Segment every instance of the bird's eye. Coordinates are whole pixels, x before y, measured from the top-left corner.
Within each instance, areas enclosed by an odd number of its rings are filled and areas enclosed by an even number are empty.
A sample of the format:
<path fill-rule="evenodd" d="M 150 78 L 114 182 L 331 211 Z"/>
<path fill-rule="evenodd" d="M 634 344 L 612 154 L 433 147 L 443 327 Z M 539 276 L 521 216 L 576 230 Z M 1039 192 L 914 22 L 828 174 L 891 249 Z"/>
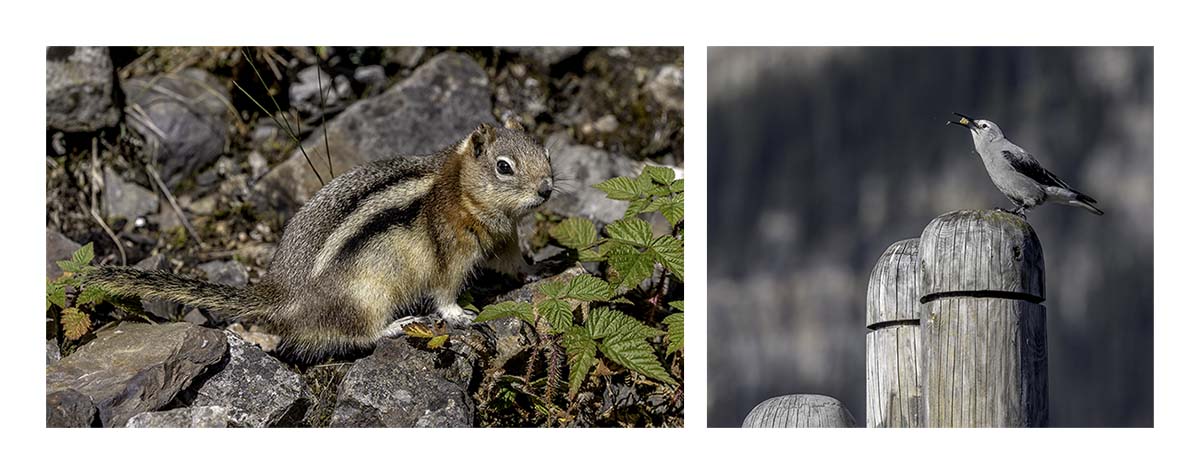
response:
<path fill-rule="evenodd" d="M 983 125 L 982 123 L 982 128 L 986 129 L 990 127 L 987 125 L 989 124 L 985 123 Z"/>
<path fill-rule="evenodd" d="M 501 175 L 513 175 L 514 173 L 513 167 L 510 159 L 506 157 L 501 157 L 497 160 L 496 167 L 497 172 Z"/>

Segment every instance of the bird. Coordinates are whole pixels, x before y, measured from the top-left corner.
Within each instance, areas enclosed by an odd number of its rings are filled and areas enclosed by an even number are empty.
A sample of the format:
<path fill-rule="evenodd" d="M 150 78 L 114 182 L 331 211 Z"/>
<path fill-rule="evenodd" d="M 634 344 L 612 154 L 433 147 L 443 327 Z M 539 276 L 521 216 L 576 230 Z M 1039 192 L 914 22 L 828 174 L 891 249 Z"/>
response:
<path fill-rule="evenodd" d="M 971 132 L 976 151 L 980 156 L 993 183 L 1016 206 L 1012 209 L 1001 209 L 1025 218 L 1028 210 L 1045 202 L 1080 207 L 1096 215 L 1105 214 L 1097 206 L 1098 202 L 1093 198 L 1071 187 L 1063 180 L 1041 166 L 1034 156 L 1007 139 L 996 123 L 983 119 L 975 119 L 959 113 L 954 113 L 960 119 L 945 123 L 963 126 Z"/>

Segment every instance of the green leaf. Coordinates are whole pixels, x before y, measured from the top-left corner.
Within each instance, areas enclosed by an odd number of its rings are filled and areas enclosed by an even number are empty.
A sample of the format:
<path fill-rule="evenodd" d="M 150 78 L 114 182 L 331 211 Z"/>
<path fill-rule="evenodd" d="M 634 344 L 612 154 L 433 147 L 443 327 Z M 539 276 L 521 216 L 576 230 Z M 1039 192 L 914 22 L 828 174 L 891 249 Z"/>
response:
<path fill-rule="evenodd" d="M 474 299 L 473 295 L 469 292 L 464 292 L 458 297 L 457 304 L 465 310 L 468 310 L 478 314 L 480 310 L 474 303 Z"/>
<path fill-rule="evenodd" d="M 682 300 L 678 301 L 673 301 L 668 303 L 668 307 L 669 306 L 682 312 L 684 311 L 684 302 L 685 301 Z"/>
<path fill-rule="evenodd" d="M 568 284 L 565 293 L 566 297 L 582 301 L 607 301 L 612 295 L 612 289 L 608 282 L 588 274 L 581 274 L 575 276 Z"/>
<path fill-rule="evenodd" d="M 49 310 L 51 305 L 52 304 L 61 308 L 66 308 L 66 298 L 65 285 L 60 282 L 54 282 L 47 280 L 47 310 Z"/>
<path fill-rule="evenodd" d="M 623 218 L 606 225 L 605 231 L 611 239 L 621 242 L 644 247 L 650 246 L 653 235 L 650 224 L 642 219 L 636 218 Z"/>
<path fill-rule="evenodd" d="M 600 351 L 608 358 L 629 369 L 671 385 L 676 385 L 675 381 L 662 366 L 655 355 L 652 347 L 644 338 L 627 335 L 606 337 L 599 345 Z"/>
<path fill-rule="evenodd" d="M 631 218 L 635 217 L 639 214 L 647 212 L 652 212 L 653 200 L 649 197 L 643 197 L 631 201 L 623 216 L 625 218 Z"/>
<path fill-rule="evenodd" d="M 61 320 L 65 337 L 69 340 L 78 340 L 91 329 L 91 321 L 87 314 L 73 307 L 64 309 L 61 316 Z"/>
<path fill-rule="evenodd" d="M 72 260 L 64 260 L 62 261 L 57 261 L 56 264 L 59 268 L 65 272 L 76 273 L 82 272 L 84 270 L 85 266 L 78 263 Z"/>
<path fill-rule="evenodd" d="M 591 309 L 585 325 L 590 336 L 594 339 L 613 337 L 631 337 L 643 339 L 663 335 L 662 331 L 646 325 L 636 319 L 621 312 L 607 307 L 596 307 Z"/>
<path fill-rule="evenodd" d="M 684 192 L 684 179 L 681 178 L 674 181 L 670 184 L 669 188 L 672 192 L 676 193 L 680 193 Z"/>
<path fill-rule="evenodd" d="M 94 250 L 92 242 L 89 242 L 75 251 L 70 259 L 81 267 L 81 268 L 91 263 L 94 258 Z"/>
<path fill-rule="evenodd" d="M 615 277 L 611 281 L 619 287 L 633 288 L 652 276 L 654 268 L 655 258 L 654 254 L 640 252 L 631 247 L 625 246 L 632 252 L 611 252 L 609 258 L 610 269 L 615 273 Z"/>
<path fill-rule="evenodd" d="M 609 199 L 625 201 L 629 201 L 637 198 L 643 194 L 643 186 L 634 180 L 628 177 L 621 176 L 612 178 L 592 186 L 595 188 L 604 191 Z"/>
<path fill-rule="evenodd" d="M 664 318 L 663 322 L 668 326 L 667 334 L 668 346 L 668 353 L 674 352 L 683 349 L 684 345 L 684 322 L 683 313 L 674 313 Z"/>
<path fill-rule="evenodd" d="M 447 341 L 450 335 L 446 334 L 442 334 L 444 335 L 439 335 L 432 338 L 427 342 L 427 348 L 433 350 L 440 349 Z"/>
<path fill-rule="evenodd" d="M 594 244 L 597 239 L 597 234 L 595 226 L 590 220 L 577 217 L 572 217 L 565 220 L 556 226 L 551 231 L 551 236 L 555 238 L 561 244 L 569 248 L 577 250 Z"/>
<path fill-rule="evenodd" d="M 553 328 L 554 332 L 560 333 L 565 331 L 573 325 L 573 309 L 570 303 L 561 299 L 546 299 L 538 302 L 536 306 L 539 316 Z"/>
<path fill-rule="evenodd" d="M 551 280 L 540 284 L 537 288 L 540 294 L 550 298 L 561 298 L 565 296 L 566 282 Z"/>
<path fill-rule="evenodd" d="M 654 183 L 666 185 L 670 185 L 675 178 L 675 174 L 672 168 L 656 166 L 646 166 L 641 173 L 648 176 Z"/>
<path fill-rule="evenodd" d="M 680 193 L 667 198 L 661 198 L 656 201 L 657 208 L 672 226 L 677 225 L 684 217 L 684 196 Z"/>
<path fill-rule="evenodd" d="M 516 317 L 534 325 L 533 308 L 532 304 L 524 302 L 509 301 L 505 301 L 486 306 L 479 314 L 476 318 L 474 322 L 483 322 L 510 317 Z"/>
<path fill-rule="evenodd" d="M 684 281 L 684 257 L 683 242 L 680 240 L 668 235 L 664 235 L 654 239 L 650 246 L 655 255 L 656 260 L 674 274 L 680 281 Z"/>
<path fill-rule="evenodd" d="M 586 379 L 596 361 L 596 344 L 580 326 L 573 326 L 564 333 L 563 344 L 567 354 L 569 372 L 568 376 L 569 386 L 569 392 L 568 397 L 573 399 L 576 393 Z"/>
<path fill-rule="evenodd" d="M 585 249 L 579 251 L 578 256 L 580 261 L 587 262 L 597 262 L 606 260 L 607 257 L 605 253 L 604 249 Z"/>
<path fill-rule="evenodd" d="M 108 297 L 108 293 L 98 286 L 93 285 L 84 288 L 80 293 L 76 299 L 75 304 L 77 306 L 88 304 L 95 304 L 103 301 Z"/>

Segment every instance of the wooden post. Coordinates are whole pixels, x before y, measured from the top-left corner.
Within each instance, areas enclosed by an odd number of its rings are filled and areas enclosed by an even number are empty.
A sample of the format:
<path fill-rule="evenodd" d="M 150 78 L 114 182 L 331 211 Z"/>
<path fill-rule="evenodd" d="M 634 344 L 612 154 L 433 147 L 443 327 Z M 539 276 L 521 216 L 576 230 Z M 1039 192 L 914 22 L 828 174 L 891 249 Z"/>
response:
<path fill-rule="evenodd" d="M 1042 250 L 1033 228 L 1023 219 L 1007 212 L 970 210 L 947 213 L 933 220 L 922 233 L 919 250 L 922 314 L 924 427 L 1010 427 L 1045 426 L 1048 418 L 1047 368 L 1044 295 L 1044 272 Z"/>
<path fill-rule="evenodd" d="M 887 248 L 874 267 L 869 280 L 866 307 L 868 331 L 866 335 L 867 392 L 866 397 L 867 427 L 919 427 L 921 407 L 921 348 L 919 268 L 918 255 L 920 239 L 914 238 L 897 242 Z"/>
<path fill-rule="evenodd" d="M 854 418 L 841 402 L 834 398 L 822 395 L 800 394 L 775 397 L 760 403 L 748 414 L 743 423 L 742 428 L 842 428 L 855 426 Z"/>

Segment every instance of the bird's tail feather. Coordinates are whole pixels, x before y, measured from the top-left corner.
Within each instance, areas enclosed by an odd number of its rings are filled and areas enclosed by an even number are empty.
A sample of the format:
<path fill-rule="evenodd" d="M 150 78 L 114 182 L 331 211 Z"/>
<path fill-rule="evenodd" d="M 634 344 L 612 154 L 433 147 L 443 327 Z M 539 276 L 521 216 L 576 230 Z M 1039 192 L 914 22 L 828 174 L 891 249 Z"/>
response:
<path fill-rule="evenodd" d="M 1102 215 L 1105 213 L 1096 206 L 1095 207 L 1096 201 L 1088 196 L 1083 194 L 1077 194 L 1076 198 L 1068 201 L 1068 204 L 1074 206 L 1083 208 L 1096 215 Z"/>
<path fill-rule="evenodd" d="M 128 267 L 105 266 L 96 268 L 83 276 L 83 286 L 96 285 L 113 294 L 121 296 L 136 296 L 142 298 L 156 298 L 208 309 L 226 311 L 242 316 L 253 316 L 266 314 L 272 306 L 272 299 L 256 286 L 242 288 L 208 282 L 163 271 L 146 271 Z"/>

